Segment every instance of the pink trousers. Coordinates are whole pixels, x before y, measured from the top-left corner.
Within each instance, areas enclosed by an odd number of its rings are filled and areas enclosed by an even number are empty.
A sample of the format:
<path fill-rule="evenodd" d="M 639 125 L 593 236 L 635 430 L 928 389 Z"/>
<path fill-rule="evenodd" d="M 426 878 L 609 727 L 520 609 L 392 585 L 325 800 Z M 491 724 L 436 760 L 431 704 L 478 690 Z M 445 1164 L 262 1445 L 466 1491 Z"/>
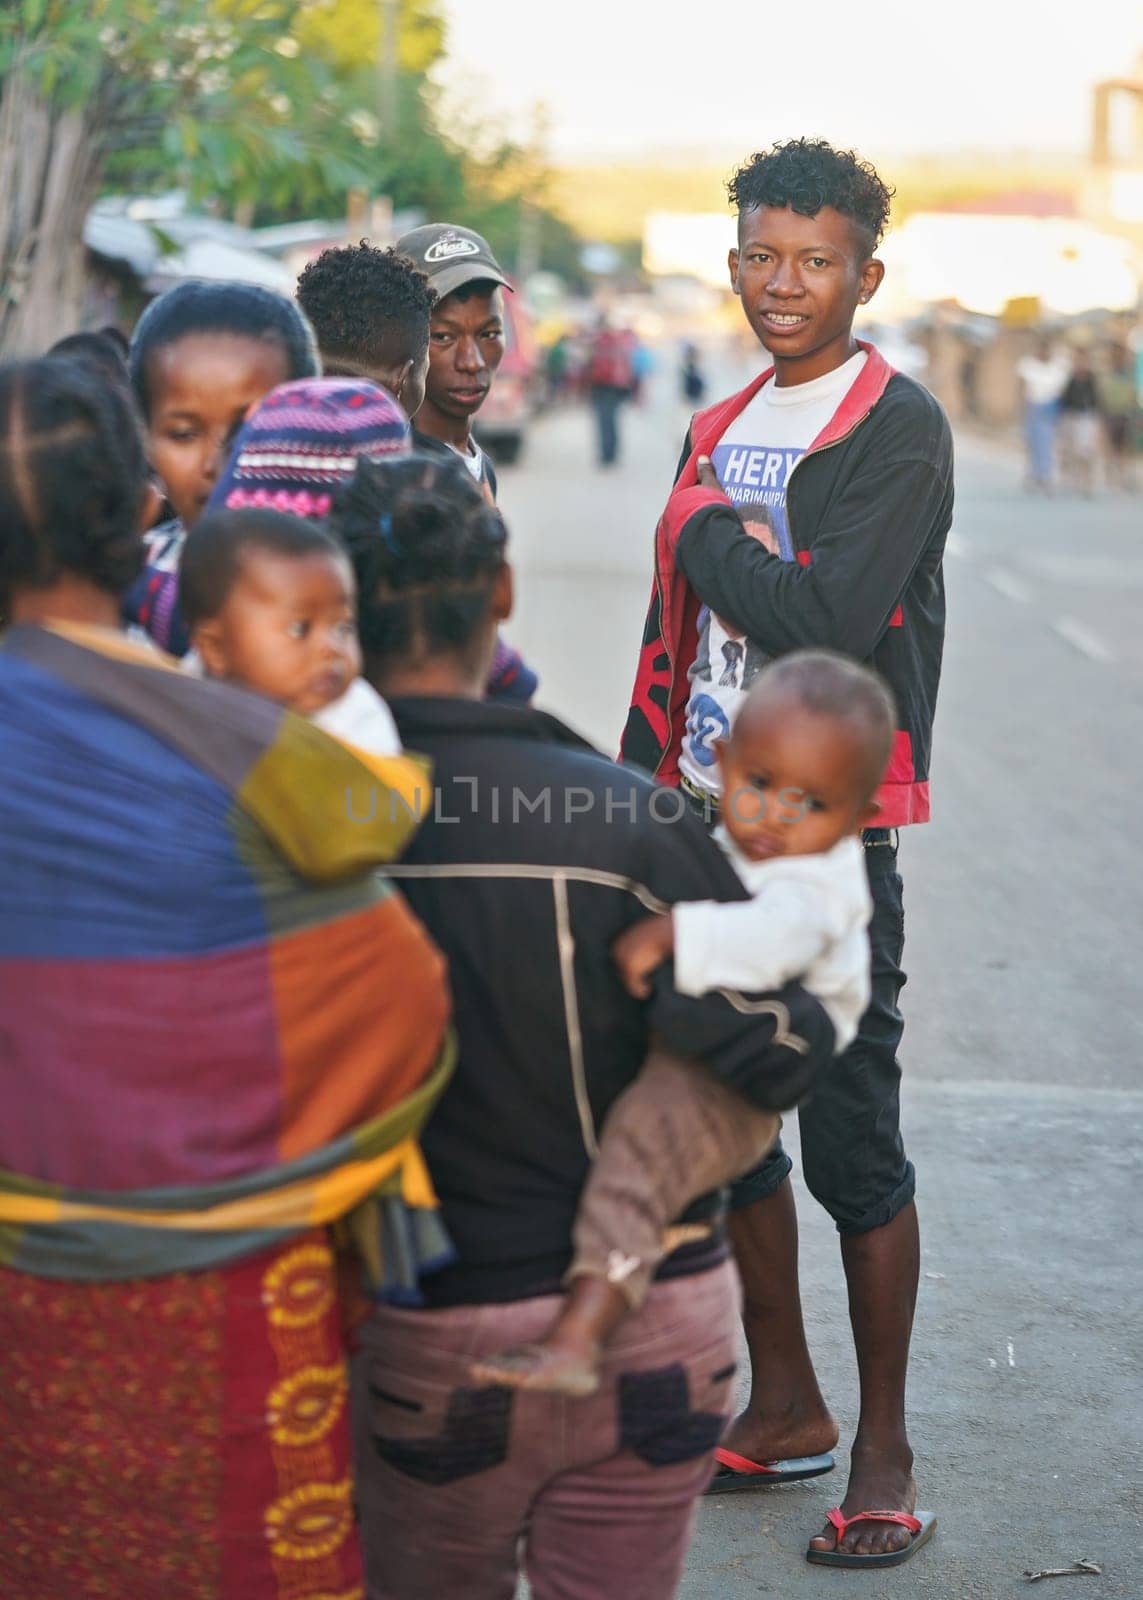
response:
<path fill-rule="evenodd" d="M 473 1385 L 467 1371 L 472 1360 L 543 1336 L 563 1303 L 558 1297 L 424 1311 L 381 1307 L 364 1328 L 352 1376 L 358 1504 L 369 1600 L 512 1600 L 521 1569 L 530 1581 L 533 1600 L 668 1600 L 675 1594 L 692 1531 L 695 1502 L 706 1486 L 727 1412 L 735 1364 L 738 1293 L 737 1276 L 731 1264 L 653 1285 L 644 1304 L 609 1341 L 599 1393 L 584 1400 Z"/>

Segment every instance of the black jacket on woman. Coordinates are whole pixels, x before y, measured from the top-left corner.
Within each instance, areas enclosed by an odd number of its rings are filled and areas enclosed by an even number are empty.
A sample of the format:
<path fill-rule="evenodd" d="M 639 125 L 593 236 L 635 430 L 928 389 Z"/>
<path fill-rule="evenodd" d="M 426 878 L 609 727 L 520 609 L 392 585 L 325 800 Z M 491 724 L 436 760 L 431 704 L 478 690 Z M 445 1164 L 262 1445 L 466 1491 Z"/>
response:
<path fill-rule="evenodd" d="M 424 1135 L 423 1146 L 460 1263 L 425 1282 L 430 1304 L 509 1301 L 555 1290 L 569 1261 L 575 1210 L 608 1108 L 641 1068 L 652 1034 L 677 1054 L 697 1057 L 759 1107 L 781 1111 L 798 1103 L 833 1050 L 833 1030 L 821 1006 L 796 984 L 763 998 L 725 992 L 693 1000 L 674 993 L 669 967 L 656 976 L 651 1001 L 637 1002 L 622 987 L 609 953 L 616 936 L 634 920 L 683 899 L 746 897 L 735 872 L 678 795 L 610 762 L 547 713 L 456 699 L 408 698 L 391 701 L 403 742 L 433 758 L 435 808 L 392 873 L 448 959 L 459 1042 L 459 1066 Z M 670 1259 L 667 1273 L 706 1268 L 722 1255 L 716 1239 Z M 692 1214 L 710 1218 L 719 1207 L 712 1197 Z"/>

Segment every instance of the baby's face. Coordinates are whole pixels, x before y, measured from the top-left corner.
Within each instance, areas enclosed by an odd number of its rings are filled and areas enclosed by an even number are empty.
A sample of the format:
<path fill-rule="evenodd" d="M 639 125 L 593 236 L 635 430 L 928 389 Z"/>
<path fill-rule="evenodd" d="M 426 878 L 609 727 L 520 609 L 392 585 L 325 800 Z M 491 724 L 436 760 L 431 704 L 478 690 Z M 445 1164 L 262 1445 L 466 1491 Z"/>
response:
<path fill-rule="evenodd" d="M 356 631 L 354 578 L 347 559 L 319 552 L 289 557 L 253 547 L 244 554 L 240 574 L 219 616 L 203 630 L 210 638 L 196 639 L 208 671 L 280 702 L 301 715 L 311 715 L 342 696 L 360 671 L 361 660 Z"/>
<path fill-rule="evenodd" d="M 858 733 L 842 721 L 784 701 L 766 705 L 746 704 L 729 740 L 723 743 L 719 751 L 723 788 L 721 812 L 726 829 L 746 858 L 756 860 L 824 853 L 846 836 L 854 834 L 875 820 L 873 808 L 864 801 L 861 752 Z"/>

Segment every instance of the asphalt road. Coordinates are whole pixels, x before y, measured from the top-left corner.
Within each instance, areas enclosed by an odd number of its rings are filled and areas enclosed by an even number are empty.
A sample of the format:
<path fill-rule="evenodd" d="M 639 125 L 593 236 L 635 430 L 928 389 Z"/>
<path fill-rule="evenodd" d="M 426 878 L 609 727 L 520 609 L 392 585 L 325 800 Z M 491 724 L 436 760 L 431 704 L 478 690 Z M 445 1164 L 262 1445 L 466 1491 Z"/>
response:
<path fill-rule="evenodd" d="M 948 562 L 949 630 L 933 767 L 934 823 L 905 833 L 900 853 L 908 903 L 904 1132 L 918 1171 L 924 1254 L 911 1372 L 910 1416 L 921 1502 L 941 1519 L 935 1541 L 907 1567 L 874 1576 L 807 1567 L 804 1544 L 843 1490 L 844 1450 L 836 1474 L 806 1485 L 704 1502 L 682 1592 L 684 1600 L 835 1596 L 845 1584 L 867 1596 L 992 1600 L 1031 1592 L 1022 1573 L 1091 1557 L 1104 1574 L 1062 1581 L 1065 1600 L 1143 1600 L 1141 1439 L 1140 1144 L 1143 1137 L 1143 846 L 1137 797 L 1143 761 L 1143 496 L 1026 498 L 1018 459 L 1000 442 L 958 440 L 958 506 Z M 593 466 L 589 416 L 574 410 L 540 420 L 521 465 L 500 474 L 518 574 L 518 615 L 507 632 L 541 674 L 540 702 L 614 752 L 628 697 L 649 586 L 652 531 L 674 469 L 684 418 L 663 383 L 646 408 L 627 410 L 622 465 L 604 473 Z M 856 1418 L 856 1379 L 833 1227 L 802 1191 L 804 1302 L 818 1371 L 847 1438 Z"/>

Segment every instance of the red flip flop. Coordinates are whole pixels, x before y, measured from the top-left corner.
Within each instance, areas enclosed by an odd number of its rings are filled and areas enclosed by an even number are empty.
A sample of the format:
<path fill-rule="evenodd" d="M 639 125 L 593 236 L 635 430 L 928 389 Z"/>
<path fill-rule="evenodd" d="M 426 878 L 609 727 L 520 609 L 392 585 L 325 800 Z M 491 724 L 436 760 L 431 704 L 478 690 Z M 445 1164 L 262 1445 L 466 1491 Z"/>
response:
<path fill-rule="evenodd" d="M 937 1525 L 936 1513 L 920 1512 L 914 1515 L 900 1511 L 873 1510 L 860 1512 L 846 1519 L 838 1506 L 827 1512 L 827 1520 L 836 1529 L 838 1546 L 849 1528 L 862 1521 L 887 1522 L 905 1527 L 912 1535 L 910 1543 L 902 1549 L 878 1554 L 866 1555 L 842 1551 L 838 1548 L 828 1552 L 808 1546 L 805 1558 L 811 1563 L 846 1568 L 895 1566 L 906 1562 L 929 1540 Z"/>
<path fill-rule="evenodd" d="M 714 1452 L 718 1468 L 706 1492 L 714 1494 L 754 1490 L 815 1477 L 834 1469 L 835 1463 L 832 1453 L 827 1452 L 813 1456 L 766 1462 L 757 1462 L 724 1448 L 719 1448 Z"/>

